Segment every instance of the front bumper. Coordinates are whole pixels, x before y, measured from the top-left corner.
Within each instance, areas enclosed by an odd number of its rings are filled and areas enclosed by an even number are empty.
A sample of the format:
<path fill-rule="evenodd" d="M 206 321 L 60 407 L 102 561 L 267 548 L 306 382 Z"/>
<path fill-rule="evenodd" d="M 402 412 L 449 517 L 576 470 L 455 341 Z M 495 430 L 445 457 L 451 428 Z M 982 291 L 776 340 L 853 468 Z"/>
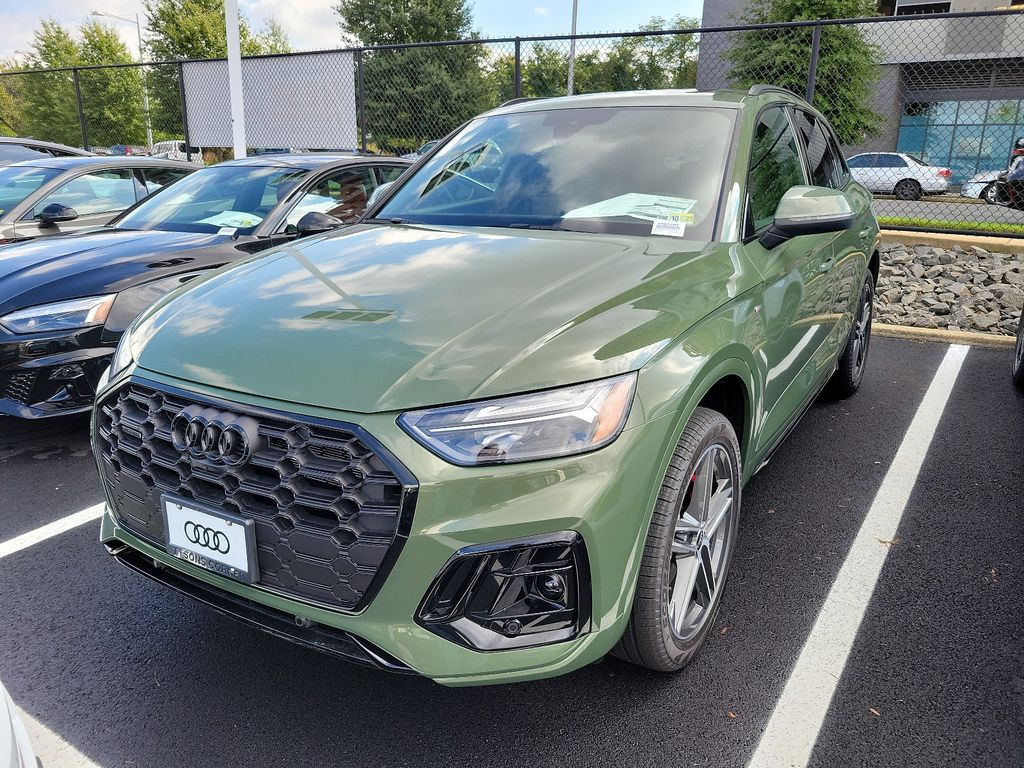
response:
<path fill-rule="evenodd" d="M 412 671 L 447 685 L 473 685 L 535 679 L 568 672 L 599 659 L 617 643 L 628 618 L 643 542 L 663 468 L 660 463 L 672 439 L 673 419 L 666 418 L 629 425 L 616 442 L 602 450 L 580 456 L 513 465 L 464 468 L 447 464 L 414 442 L 395 422 L 396 414 L 351 414 L 306 408 L 301 412 L 311 417 L 356 423 L 395 456 L 420 482 L 409 534 L 395 562 L 369 603 L 356 611 L 347 613 L 260 587 L 233 581 L 176 558 L 122 526 L 108 508 L 102 523 L 101 540 L 122 560 L 142 564 L 156 575 L 173 573 L 201 586 L 200 593 L 218 595 L 231 605 L 215 607 L 279 635 L 327 650 L 323 635 L 311 641 L 281 627 L 312 628 L 360 649 L 356 659 L 395 671 Z M 576 533 L 586 545 L 589 606 L 587 627 L 571 639 L 538 646 L 482 651 L 466 647 L 429 629 L 416 620 L 421 604 L 436 577 L 457 554 L 482 545 L 551 535 L 558 532 Z M 282 404 L 247 398 L 249 406 L 281 409 Z M 168 379 L 162 382 L 173 387 L 183 383 Z M 151 382 L 162 378 L 146 373 Z M 335 653 L 352 659 L 352 653 Z"/>
<path fill-rule="evenodd" d="M 30 419 L 74 414 L 87 411 L 92 404 L 100 376 L 109 363 L 114 347 L 104 343 L 102 328 L 95 328 L 66 332 L 26 335 L 13 335 L 0 327 L 0 414 Z"/>

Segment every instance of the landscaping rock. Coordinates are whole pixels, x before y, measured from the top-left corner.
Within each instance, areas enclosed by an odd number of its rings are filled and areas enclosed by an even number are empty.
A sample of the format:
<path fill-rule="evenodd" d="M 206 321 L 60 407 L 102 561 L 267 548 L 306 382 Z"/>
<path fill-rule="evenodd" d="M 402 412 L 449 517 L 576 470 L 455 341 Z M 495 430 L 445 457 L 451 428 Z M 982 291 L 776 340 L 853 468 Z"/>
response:
<path fill-rule="evenodd" d="M 944 328 L 1014 335 L 1024 306 L 1024 255 L 994 253 L 977 246 L 941 248 L 923 245 L 910 246 L 883 245 L 879 279 L 876 294 L 876 317 L 881 322 L 929 328 Z"/>

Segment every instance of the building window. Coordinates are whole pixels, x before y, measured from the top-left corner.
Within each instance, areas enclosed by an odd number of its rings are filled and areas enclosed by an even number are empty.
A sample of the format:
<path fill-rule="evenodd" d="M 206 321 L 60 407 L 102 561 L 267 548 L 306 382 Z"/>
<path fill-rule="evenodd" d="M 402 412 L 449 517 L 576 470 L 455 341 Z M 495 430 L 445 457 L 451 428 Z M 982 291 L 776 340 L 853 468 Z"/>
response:
<path fill-rule="evenodd" d="M 929 165 L 948 167 L 952 170 L 951 182 L 962 183 L 980 171 L 1006 169 L 1015 138 L 1024 137 L 1024 106 L 1016 99 L 955 101 L 913 102 L 905 104 L 901 120 L 897 149 L 901 152 L 920 157 Z"/>

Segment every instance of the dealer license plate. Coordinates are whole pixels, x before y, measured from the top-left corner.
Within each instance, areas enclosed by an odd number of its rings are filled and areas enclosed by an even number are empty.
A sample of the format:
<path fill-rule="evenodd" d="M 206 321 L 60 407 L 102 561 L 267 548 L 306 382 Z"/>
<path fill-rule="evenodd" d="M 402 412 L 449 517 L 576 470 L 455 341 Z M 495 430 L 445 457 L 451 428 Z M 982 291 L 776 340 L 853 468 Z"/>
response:
<path fill-rule="evenodd" d="M 201 506 L 190 500 L 164 495 L 162 499 L 166 536 L 166 551 L 177 558 L 232 579 L 248 583 L 257 582 L 257 569 L 255 551 L 255 530 L 253 521 L 224 511 Z"/>

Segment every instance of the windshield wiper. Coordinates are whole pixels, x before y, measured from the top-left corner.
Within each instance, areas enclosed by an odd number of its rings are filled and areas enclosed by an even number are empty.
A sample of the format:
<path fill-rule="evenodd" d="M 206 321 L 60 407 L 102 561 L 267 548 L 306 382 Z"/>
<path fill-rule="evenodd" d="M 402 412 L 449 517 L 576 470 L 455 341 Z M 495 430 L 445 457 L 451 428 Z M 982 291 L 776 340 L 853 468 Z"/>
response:
<path fill-rule="evenodd" d="M 551 225 L 547 225 L 527 223 L 518 222 L 504 225 L 497 225 L 509 228 L 554 231 L 571 231 L 561 227 Z"/>

